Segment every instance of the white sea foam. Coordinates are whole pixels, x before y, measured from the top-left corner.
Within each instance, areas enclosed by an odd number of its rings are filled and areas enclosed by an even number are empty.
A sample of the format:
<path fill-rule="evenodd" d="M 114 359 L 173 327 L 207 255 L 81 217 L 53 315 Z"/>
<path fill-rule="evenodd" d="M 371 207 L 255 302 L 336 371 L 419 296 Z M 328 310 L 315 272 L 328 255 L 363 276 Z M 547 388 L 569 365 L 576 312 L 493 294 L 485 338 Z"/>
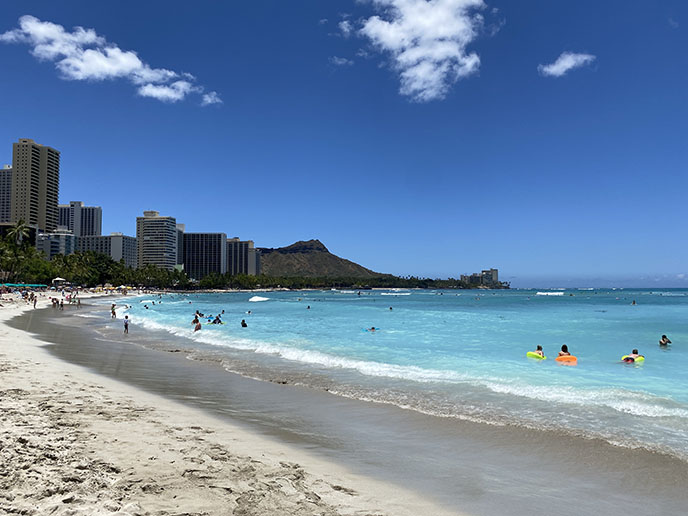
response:
<path fill-rule="evenodd" d="M 186 337 L 201 343 L 269 355 L 276 356 L 285 360 L 332 369 L 347 369 L 356 371 L 367 376 L 404 380 L 422 383 L 432 383 L 465 384 L 488 389 L 495 393 L 552 403 L 576 405 L 586 407 L 603 407 L 619 412 L 643 417 L 656 418 L 668 417 L 684 419 L 688 419 L 688 409 L 680 407 L 675 401 L 640 392 L 616 388 L 596 389 L 583 389 L 570 386 L 551 386 L 525 385 L 511 382 L 506 383 L 498 378 L 460 373 L 452 370 L 429 369 L 416 366 L 407 366 L 341 357 L 318 351 L 301 349 L 284 345 L 279 345 L 236 336 L 229 336 L 216 330 L 193 332 L 191 326 L 187 329 L 177 328 L 158 323 L 142 317 L 138 323 L 147 328 L 167 331 L 175 335 Z"/>
<path fill-rule="evenodd" d="M 645 393 L 615 388 L 597 389 L 579 389 L 568 386 L 560 386 L 556 387 L 548 386 L 522 385 L 491 382 L 483 382 L 484 386 L 497 393 L 511 395 L 549 402 L 586 406 L 607 407 L 619 412 L 640 416 L 655 418 L 664 417 L 672 417 L 688 419 L 688 409 L 676 407 L 676 403 L 671 400 L 650 395 Z"/>
<path fill-rule="evenodd" d="M 564 294 L 564 292 L 537 292 L 536 295 L 541 296 L 563 296 Z"/>

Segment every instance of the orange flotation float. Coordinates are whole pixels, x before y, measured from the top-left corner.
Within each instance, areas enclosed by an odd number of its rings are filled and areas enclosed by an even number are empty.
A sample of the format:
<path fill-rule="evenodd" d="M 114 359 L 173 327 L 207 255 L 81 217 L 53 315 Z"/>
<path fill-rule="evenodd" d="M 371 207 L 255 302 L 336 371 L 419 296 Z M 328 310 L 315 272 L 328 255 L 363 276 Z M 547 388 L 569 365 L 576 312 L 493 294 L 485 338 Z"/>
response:
<path fill-rule="evenodd" d="M 564 356 L 560 356 L 555 359 L 556 361 L 566 365 L 577 365 L 577 357 L 570 355 L 566 355 Z"/>

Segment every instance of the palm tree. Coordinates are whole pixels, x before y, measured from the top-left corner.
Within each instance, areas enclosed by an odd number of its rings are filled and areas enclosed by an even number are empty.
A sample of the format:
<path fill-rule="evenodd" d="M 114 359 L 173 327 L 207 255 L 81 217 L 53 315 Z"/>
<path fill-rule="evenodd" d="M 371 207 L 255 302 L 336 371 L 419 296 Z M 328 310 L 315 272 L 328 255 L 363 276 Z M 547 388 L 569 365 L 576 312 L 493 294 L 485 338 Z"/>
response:
<path fill-rule="evenodd" d="M 24 241 L 29 238 L 30 232 L 30 228 L 22 218 L 17 223 L 9 229 L 7 233 L 7 236 L 9 240 L 19 247 L 23 247 Z"/>

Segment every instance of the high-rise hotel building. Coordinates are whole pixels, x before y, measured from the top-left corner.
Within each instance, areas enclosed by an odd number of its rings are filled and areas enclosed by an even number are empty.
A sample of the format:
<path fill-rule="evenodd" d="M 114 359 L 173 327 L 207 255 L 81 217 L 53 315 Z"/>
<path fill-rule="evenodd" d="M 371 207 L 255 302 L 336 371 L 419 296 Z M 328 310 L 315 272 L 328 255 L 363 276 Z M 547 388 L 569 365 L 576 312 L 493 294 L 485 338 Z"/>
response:
<path fill-rule="evenodd" d="M 76 237 L 89 236 L 100 236 L 102 232 L 102 208 L 98 206 L 84 206 L 84 203 L 79 201 L 72 201 L 67 205 L 58 205 L 58 225 L 65 227 L 71 231 Z"/>
<path fill-rule="evenodd" d="M 227 266 L 226 271 L 231 275 L 241 274 L 252 275 L 258 275 L 261 273 L 260 260 L 260 251 L 255 248 L 254 242 L 250 240 L 246 241 L 242 241 L 237 237 L 226 240 L 227 253 L 226 251 L 227 261 Z"/>
<path fill-rule="evenodd" d="M 136 232 L 138 251 L 137 263 L 140 268 L 150 264 L 169 270 L 173 270 L 178 263 L 178 240 L 176 220 L 174 217 L 160 216 L 158 211 L 144 211 L 143 217 L 137 217 Z"/>
<path fill-rule="evenodd" d="M 0 170 L 0 223 L 9 223 L 11 220 L 11 206 L 12 184 L 12 169 L 11 165 L 4 165 Z"/>
<path fill-rule="evenodd" d="M 184 270 L 189 278 L 199 280 L 205 276 L 212 273 L 223 274 L 227 271 L 226 245 L 227 237 L 225 233 L 183 233 L 183 240 Z"/>
<path fill-rule="evenodd" d="M 20 139 L 13 147 L 12 180 L 10 222 L 15 223 L 21 220 L 43 232 L 47 232 L 55 230 L 58 224 L 58 206 L 59 184 L 60 152 L 50 147 L 38 144 L 30 139 Z"/>

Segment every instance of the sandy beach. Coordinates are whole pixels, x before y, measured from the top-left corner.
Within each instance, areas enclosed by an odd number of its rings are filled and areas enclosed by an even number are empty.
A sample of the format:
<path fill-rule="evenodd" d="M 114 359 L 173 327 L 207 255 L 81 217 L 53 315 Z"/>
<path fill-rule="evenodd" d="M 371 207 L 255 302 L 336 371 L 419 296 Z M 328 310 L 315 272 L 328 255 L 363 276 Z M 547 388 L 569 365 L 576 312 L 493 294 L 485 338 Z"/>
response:
<path fill-rule="evenodd" d="M 213 417 L 201 411 L 93 373 L 81 367 L 61 361 L 44 350 L 45 342 L 4 324 L 9 319 L 32 308 L 22 303 L 6 303 L 0 310 L 0 373 L 0 514 L 108 514 L 203 515 L 224 514 L 247 515 L 384 515 L 451 514 L 429 501 L 393 485 L 352 473 L 346 468 L 280 442 L 255 435 L 240 426 Z M 41 298 L 38 308 L 49 306 L 47 298 Z"/>

